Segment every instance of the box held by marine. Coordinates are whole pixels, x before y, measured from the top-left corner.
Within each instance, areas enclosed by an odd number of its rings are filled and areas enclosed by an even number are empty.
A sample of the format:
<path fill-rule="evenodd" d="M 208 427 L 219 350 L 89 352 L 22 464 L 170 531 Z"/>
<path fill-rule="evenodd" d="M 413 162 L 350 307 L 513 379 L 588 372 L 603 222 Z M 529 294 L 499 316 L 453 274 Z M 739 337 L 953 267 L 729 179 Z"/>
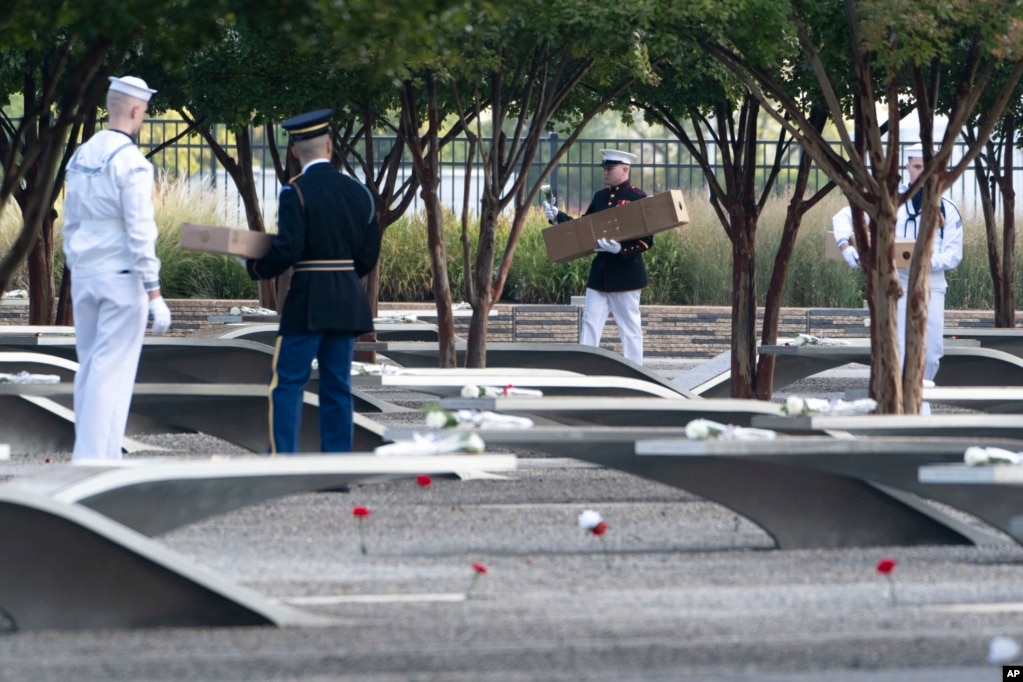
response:
<path fill-rule="evenodd" d="M 592 254 L 597 245 L 597 240 L 603 238 L 613 239 L 620 242 L 670 230 L 689 223 L 689 217 L 681 190 L 671 190 L 656 195 L 601 211 L 543 229 L 543 236 L 549 260 L 553 262 L 565 262 Z"/>
<path fill-rule="evenodd" d="M 248 258 L 260 258 L 270 250 L 274 235 L 240 228 L 194 224 L 186 222 L 182 224 L 179 246 L 196 250 Z"/>

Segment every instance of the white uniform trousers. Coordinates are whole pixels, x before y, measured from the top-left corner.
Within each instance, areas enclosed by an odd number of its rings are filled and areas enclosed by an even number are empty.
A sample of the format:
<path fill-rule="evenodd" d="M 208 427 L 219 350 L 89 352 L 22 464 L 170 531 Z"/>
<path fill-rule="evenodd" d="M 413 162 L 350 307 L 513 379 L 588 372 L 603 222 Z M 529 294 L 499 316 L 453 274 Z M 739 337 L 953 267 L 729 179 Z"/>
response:
<path fill-rule="evenodd" d="M 944 310 L 945 292 L 943 288 L 930 287 L 929 296 L 925 348 L 924 380 L 933 381 L 937 373 L 943 353 Z M 907 294 L 898 299 L 897 310 L 897 323 L 900 357 L 900 366 L 904 367 L 905 358 L 906 320 Z M 921 415 L 931 415 L 929 402 L 924 401 L 921 406 Z M 908 276 L 904 277 L 900 275 L 904 292 L 908 290 Z"/>
<path fill-rule="evenodd" d="M 621 334 L 622 354 L 628 359 L 641 365 L 643 361 L 643 338 L 641 325 L 640 306 L 641 290 L 617 292 L 601 292 L 587 287 L 585 298 L 585 305 L 580 333 L 580 344 L 599 347 L 602 335 L 609 313 L 613 315 Z"/>
<path fill-rule="evenodd" d="M 148 314 L 147 297 L 139 276 L 129 272 L 72 279 L 76 346 L 79 367 L 74 380 L 75 442 L 72 460 L 103 459 L 121 459 L 121 450 Z"/>
<path fill-rule="evenodd" d="M 945 292 L 940 289 L 930 288 L 929 293 L 929 298 L 925 346 L 924 379 L 933 381 L 937 373 L 943 352 L 944 312 Z M 903 295 L 898 301 L 897 308 L 897 322 L 899 341 L 900 359 L 903 364 L 905 358 L 906 316 L 907 296 Z M 902 284 L 905 290 L 906 284 Z"/>

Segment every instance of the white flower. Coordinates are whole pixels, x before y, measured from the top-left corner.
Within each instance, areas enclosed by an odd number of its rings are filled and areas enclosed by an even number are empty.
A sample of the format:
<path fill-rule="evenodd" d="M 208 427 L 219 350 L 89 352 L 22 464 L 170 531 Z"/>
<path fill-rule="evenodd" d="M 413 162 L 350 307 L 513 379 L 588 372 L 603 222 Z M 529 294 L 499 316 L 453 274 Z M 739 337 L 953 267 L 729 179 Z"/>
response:
<path fill-rule="evenodd" d="M 485 443 L 478 434 L 469 432 L 461 435 L 458 447 L 458 451 L 474 454 L 479 454 L 485 452 Z"/>
<path fill-rule="evenodd" d="M 461 398 L 476 398 L 482 396 L 479 386 L 469 384 L 462 387 L 461 394 Z"/>
<path fill-rule="evenodd" d="M 685 434 L 688 440 L 704 440 L 710 437 L 710 430 L 707 424 L 707 421 L 702 419 L 697 419 L 689 422 L 685 428 Z"/>
<path fill-rule="evenodd" d="M 986 452 L 984 448 L 977 446 L 969 446 L 964 454 L 964 461 L 967 466 L 980 466 L 988 463 Z"/>
<path fill-rule="evenodd" d="M 1021 654 L 1021 646 L 1018 641 L 1009 636 L 1001 635 L 993 638 L 990 643 L 988 658 L 988 662 L 993 665 L 1004 665 L 1016 659 Z"/>
<path fill-rule="evenodd" d="M 786 399 L 785 409 L 785 413 L 790 416 L 801 415 L 805 414 L 807 410 L 806 401 L 798 396 L 791 395 Z"/>
<path fill-rule="evenodd" d="M 590 531 L 603 521 L 601 514 L 594 510 L 587 509 L 578 515 L 578 525 L 584 530 Z"/>
<path fill-rule="evenodd" d="M 454 416 L 443 410 L 429 410 L 426 415 L 426 424 L 428 428 L 435 429 L 443 429 L 457 424 L 458 422 Z"/>

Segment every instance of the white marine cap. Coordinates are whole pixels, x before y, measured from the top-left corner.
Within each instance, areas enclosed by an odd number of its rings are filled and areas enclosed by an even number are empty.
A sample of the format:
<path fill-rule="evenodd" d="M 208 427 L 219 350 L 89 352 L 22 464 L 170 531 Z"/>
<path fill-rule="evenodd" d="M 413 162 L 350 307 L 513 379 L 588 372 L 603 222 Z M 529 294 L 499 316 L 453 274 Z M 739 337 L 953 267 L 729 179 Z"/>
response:
<path fill-rule="evenodd" d="M 120 92 L 137 99 L 148 102 L 153 94 L 158 91 L 149 88 L 146 82 L 142 79 L 137 77 L 131 76 L 117 77 L 111 76 L 107 79 L 110 81 L 109 90 Z"/>
<path fill-rule="evenodd" d="M 602 159 L 601 166 L 611 166 L 620 164 L 631 165 L 639 159 L 637 155 L 617 150 L 607 149 L 601 149 Z"/>

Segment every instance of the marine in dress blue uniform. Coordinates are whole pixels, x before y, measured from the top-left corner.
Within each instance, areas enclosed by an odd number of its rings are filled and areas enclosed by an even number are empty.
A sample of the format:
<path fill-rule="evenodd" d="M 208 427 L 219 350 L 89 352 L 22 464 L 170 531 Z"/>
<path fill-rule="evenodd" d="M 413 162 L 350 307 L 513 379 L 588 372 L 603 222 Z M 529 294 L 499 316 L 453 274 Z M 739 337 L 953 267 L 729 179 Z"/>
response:
<path fill-rule="evenodd" d="M 598 347 L 609 313 L 613 315 L 621 333 L 623 356 L 642 365 L 643 343 L 639 303 L 642 289 L 648 286 L 647 272 L 642 254 L 651 248 L 654 240 L 652 235 L 619 243 L 612 240 L 605 240 L 597 250 L 592 260 L 588 277 L 585 304 L 580 334 L 580 344 Z M 607 186 L 596 192 L 584 216 L 647 197 L 646 192 L 631 184 L 628 177 L 629 169 L 638 157 L 628 152 L 606 149 L 601 151 Z M 563 212 L 557 212 L 556 221 L 560 223 L 573 219 Z"/>
<path fill-rule="evenodd" d="M 380 253 L 380 234 L 373 197 L 365 185 L 338 172 L 330 162 L 330 109 L 305 113 L 281 123 L 293 142 L 292 152 L 303 165 L 302 173 L 280 189 L 278 216 L 278 232 L 268 253 L 263 258 L 247 260 L 246 267 L 252 279 L 270 279 L 294 268 L 281 316 L 270 383 L 270 453 L 295 453 L 298 448 L 304 389 L 310 377 L 313 358 L 318 362 L 321 452 L 349 452 L 353 442 L 353 406 L 350 371 L 357 336 L 373 331 L 372 309 L 360 279 L 375 267 Z"/>

